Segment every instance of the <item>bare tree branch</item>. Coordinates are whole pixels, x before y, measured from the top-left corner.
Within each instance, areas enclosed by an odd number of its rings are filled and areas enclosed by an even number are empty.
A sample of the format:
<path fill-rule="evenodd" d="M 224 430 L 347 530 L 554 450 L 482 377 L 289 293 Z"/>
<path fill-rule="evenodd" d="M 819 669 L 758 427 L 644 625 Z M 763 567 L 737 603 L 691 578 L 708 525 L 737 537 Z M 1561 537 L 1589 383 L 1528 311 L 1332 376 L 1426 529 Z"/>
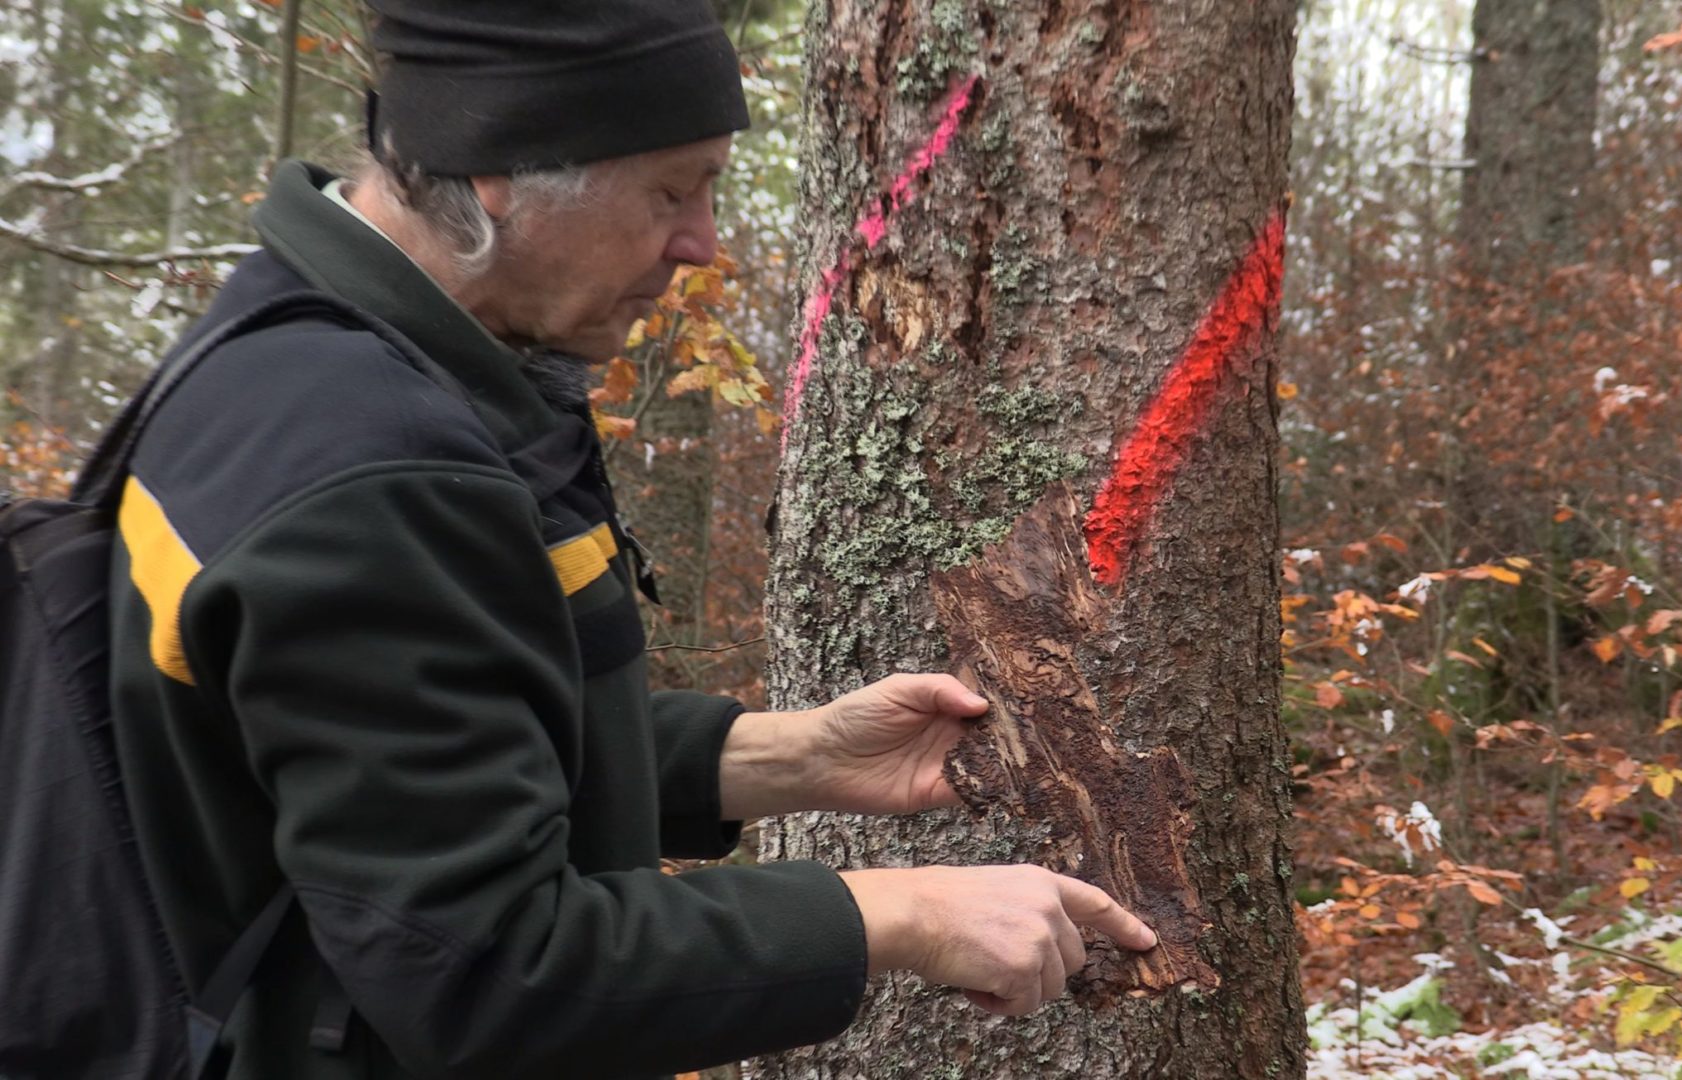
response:
<path fill-rule="evenodd" d="M 764 635 L 722 646 L 699 646 L 675 643 L 670 643 L 646 646 L 645 652 L 655 652 L 671 649 L 707 653 L 718 653 L 727 652 L 765 641 Z"/>
<path fill-rule="evenodd" d="M 155 267 L 173 263 L 207 259 L 226 260 L 239 258 L 259 250 L 257 245 L 246 243 L 232 243 L 199 247 L 180 247 L 151 252 L 132 253 L 90 248 L 55 240 L 31 229 L 0 219 L 0 239 L 8 239 L 34 250 L 80 264 L 96 267 L 115 266 L 137 268 Z"/>
<path fill-rule="evenodd" d="M 1425 158 L 1409 153 L 1397 159 L 1393 164 L 1398 167 L 1418 167 L 1457 171 L 1465 171 L 1475 168 L 1478 164 L 1476 159 L 1466 158 Z"/>
<path fill-rule="evenodd" d="M 261 45 L 241 35 L 224 25 L 213 25 L 201 18 L 195 18 L 175 7 L 157 0 L 147 0 L 147 6 L 178 21 L 228 38 L 241 48 L 254 54 L 264 63 L 275 63 L 279 57 Z M 325 70 L 299 61 L 298 67 L 299 72 L 359 95 L 365 92 L 366 88 Z"/>
<path fill-rule="evenodd" d="M 180 137 L 173 135 L 136 144 L 125 159 L 111 163 L 100 169 L 72 177 L 63 177 L 39 171 L 29 171 L 16 174 L 0 184 L 0 200 L 24 188 L 69 192 L 84 192 L 91 189 L 113 185 L 123 180 L 128 171 L 140 163 L 146 156 L 174 145 Z"/>
<path fill-rule="evenodd" d="M 1488 50 L 1481 47 L 1471 50 L 1460 50 L 1434 46 L 1425 46 L 1414 43 L 1398 36 L 1393 36 L 1388 40 L 1391 46 L 1418 60 L 1433 63 L 1469 63 L 1488 58 Z"/>

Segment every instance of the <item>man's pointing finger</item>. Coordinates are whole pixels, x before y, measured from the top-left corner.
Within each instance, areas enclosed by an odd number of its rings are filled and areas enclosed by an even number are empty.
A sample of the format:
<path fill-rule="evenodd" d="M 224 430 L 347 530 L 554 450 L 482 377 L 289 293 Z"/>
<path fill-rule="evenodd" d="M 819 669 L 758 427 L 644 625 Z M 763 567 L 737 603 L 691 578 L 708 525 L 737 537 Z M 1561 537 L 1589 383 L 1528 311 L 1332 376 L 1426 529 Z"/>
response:
<path fill-rule="evenodd" d="M 1103 890 L 1072 878 L 1063 877 L 1061 881 L 1062 900 L 1068 917 L 1078 925 L 1091 926 L 1110 937 L 1123 947 L 1138 951 L 1147 951 L 1159 943 L 1156 934 L 1138 918 L 1121 906 Z"/>

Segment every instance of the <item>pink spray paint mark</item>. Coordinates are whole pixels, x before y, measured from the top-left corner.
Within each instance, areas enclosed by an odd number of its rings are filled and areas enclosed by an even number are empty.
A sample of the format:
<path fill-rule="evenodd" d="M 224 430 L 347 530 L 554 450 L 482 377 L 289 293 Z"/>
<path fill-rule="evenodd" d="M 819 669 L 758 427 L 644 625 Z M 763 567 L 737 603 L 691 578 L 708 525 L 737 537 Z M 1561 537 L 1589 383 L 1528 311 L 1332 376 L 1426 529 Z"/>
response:
<path fill-rule="evenodd" d="M 948 149 L 970 101 L 978 77 L 972 75 L 951 92 L 944 107 L 942 118 L 930 138 L 911 156 L 902 172 L 855 225 L 852 234 L 862 240 L 866 251 L 874 249 L 886 235 L 892 216 L 914 199 L 913 185 Z M 836 292 L 851 271 L 857 242 L 843 250 L 834 266 L 822 273 L 817 287 L 806 302 L 798 358 L 785 395 L 785 421 L 782 433 L 782 447 L 786 449 L 789 431 L 799 414 L 800 403 L 817 358 L 818 339 L 823 322 L 831 310 Z"/>
<path fill-rule="evenodd" d="M 1090 567 L 1097 582 L 1113 586 L 1123 578 L 1130 558 L 1202 431 L 1228 374 L 1254 358 L 1258 341 L 1277 319 L 1282 278 L 1285 229 L 1284 212 L 1274 213 L 1197 328 L 1189 345 L 1165 376 L 1162 385 L 1116 451 L 1113 469 L 1083 522 Z"/>

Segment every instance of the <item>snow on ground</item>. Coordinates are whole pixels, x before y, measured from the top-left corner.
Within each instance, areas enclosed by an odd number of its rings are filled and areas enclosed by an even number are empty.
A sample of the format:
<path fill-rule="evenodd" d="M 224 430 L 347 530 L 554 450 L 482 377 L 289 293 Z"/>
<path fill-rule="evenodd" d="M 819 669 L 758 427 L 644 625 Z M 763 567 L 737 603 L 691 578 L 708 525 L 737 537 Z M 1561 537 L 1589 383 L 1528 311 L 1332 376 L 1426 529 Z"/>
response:
<path fill-rule="evenodd" d="M 1459 1031 L 1459 1015 L 1440 1000 L 1440 971 L 1453 963 L 1428 952 L 1414 957 L 1425 970 L 1421 975 L 1401 987 L 1371 995 L 1357 1014 L 1355 1008 L 1318 1003 L 1307 1009 L 1310 1053 L 1309 1080 L 1438 1080 L 1450 1077 L 1497 1077 L 1506 1080 L 1682 1080 L 1682 1059 L 1636 1049 L 1607 1049 L 1603 1032 L 1570 1030 L 1547 1020 L 1504 1030 L 1479 1033 Z M 1636 937 L 1659 937 L 1671 916 L 1663 916 L 1620 936 L 1620 945 Z M 1584 993 L 1556 985 L 1561 1000 Z M 1517 963 L 1548 964 L 1514 958 Z"/>
<path fill-rule="evenodd" d="M 1458 1033 L 1437 1037 L 1419 1036 L 1395 1046 L 1369 1038 L 1358 1045 L 1348 1042 L 1311 1049 L 1308 1075 L 1313 1080 L 1437 1080 L 1448 1077 L 1501 1077 L 1510 1080 L 1667 1080 L 1681 1075 L 1682 1061 L 1632 1049 L 1609 1051 L 1592 1046 L 1583 1033 L 1569 1032 L 1544 1021 L 1497 1033 Z"/>

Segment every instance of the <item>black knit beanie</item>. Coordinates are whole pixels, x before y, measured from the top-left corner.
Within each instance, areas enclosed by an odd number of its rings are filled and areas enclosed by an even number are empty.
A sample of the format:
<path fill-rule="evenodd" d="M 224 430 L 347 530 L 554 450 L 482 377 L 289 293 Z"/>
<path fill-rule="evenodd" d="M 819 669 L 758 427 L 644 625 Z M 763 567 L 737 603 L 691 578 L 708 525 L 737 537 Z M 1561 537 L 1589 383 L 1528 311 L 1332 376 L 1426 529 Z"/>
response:
<path fill-rule="evenodd" d="M 387 65 L 369 109 L 369 142 L 380 155 L 388 138 L 398 159 L 437 176 L 506 175 L 520 168 L 545 168 L 584 163 L 679 145 L 744 129 L 749 123 L 737 57 L 708 0 L 368 0 L 378 17 L 371 40 Z"/>

